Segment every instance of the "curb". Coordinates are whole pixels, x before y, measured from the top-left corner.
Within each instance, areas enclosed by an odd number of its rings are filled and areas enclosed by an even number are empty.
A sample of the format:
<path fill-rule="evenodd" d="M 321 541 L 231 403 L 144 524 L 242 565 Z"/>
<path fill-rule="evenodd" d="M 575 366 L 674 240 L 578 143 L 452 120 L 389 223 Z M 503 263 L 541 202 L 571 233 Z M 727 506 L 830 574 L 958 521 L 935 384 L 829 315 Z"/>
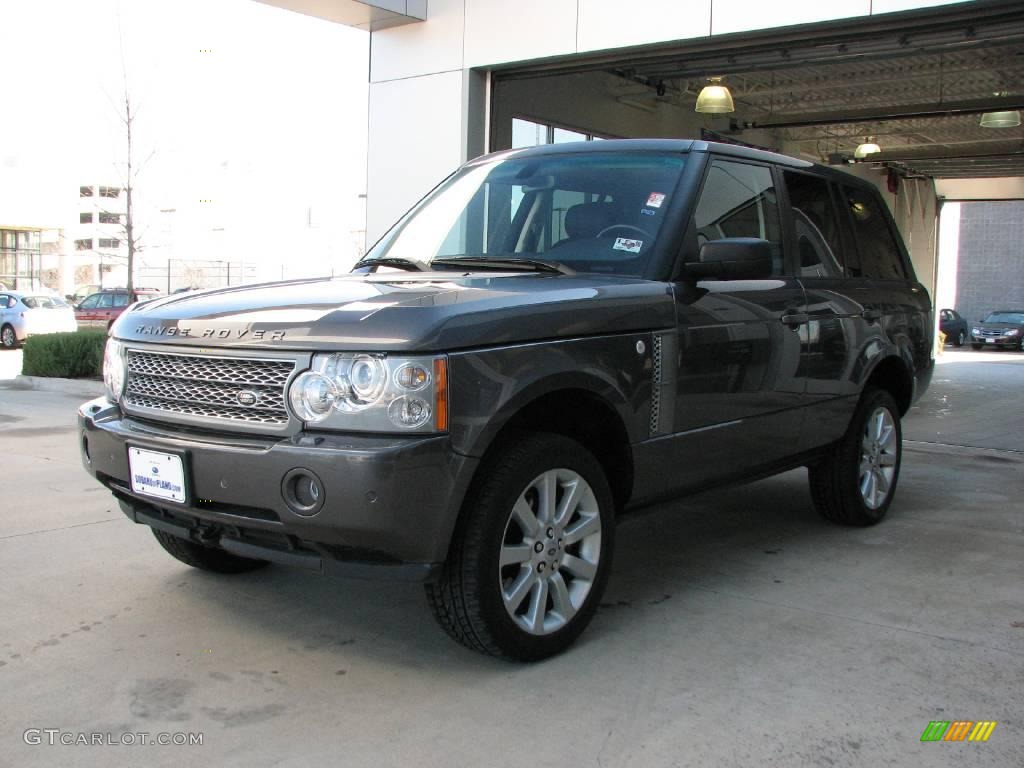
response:
<path fill-rule="evenodd" d="M 14 379 L 10 381 L 9 387 L 15 389 L 55 392 L 96 397 L 104 394 L 104 382 L 90 379 L 69 379 L 19 375 Z"/>

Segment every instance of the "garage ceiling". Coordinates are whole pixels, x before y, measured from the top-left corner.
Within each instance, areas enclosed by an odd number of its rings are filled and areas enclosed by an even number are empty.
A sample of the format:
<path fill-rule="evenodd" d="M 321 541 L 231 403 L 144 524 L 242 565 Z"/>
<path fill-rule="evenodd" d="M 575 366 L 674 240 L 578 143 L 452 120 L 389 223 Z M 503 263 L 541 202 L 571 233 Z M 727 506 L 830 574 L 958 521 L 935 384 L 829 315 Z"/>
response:
<path fill-rule="evenodd" d="M 800 154 L 822 161 L 840 162 L 840 157 L 852 158 L 855 147 L 871 135 L 884 151 L 866 162 L 899 168 L 904 174 L 946 178 L 1024 176 L 1024 127 L 997 129 L 979 127 L 981 113 L 1003 109 L 1024 109 L 1024 1 L 981 1 L 847 21 L 724 36 L 686 45 L 650 47 L 616 57 L 606 53 L 588 65 L 614 75 L 622 86 L 615 89 L 619 98 L 669 101 L 691 110 L 697 94 L 710 76 L 724 76 L 737 106 L 725 135 L 742 142 L 746 129 L 773 129 L 798 146 Z"/>

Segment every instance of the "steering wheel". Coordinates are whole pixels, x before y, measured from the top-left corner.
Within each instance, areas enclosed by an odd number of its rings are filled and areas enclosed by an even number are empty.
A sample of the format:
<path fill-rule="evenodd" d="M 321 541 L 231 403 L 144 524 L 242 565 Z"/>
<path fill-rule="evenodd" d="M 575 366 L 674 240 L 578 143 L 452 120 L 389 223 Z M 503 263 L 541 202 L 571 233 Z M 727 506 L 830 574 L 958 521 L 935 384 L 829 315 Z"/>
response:
<path fill-rule="evenodd" d="M 648 232 L 636 226 L 624 224 L 615 224 L 606 227 L 597 233 L 596 237 L 598 238 L 606 236 L 610 232 L 619 229 L 626 230 L 640 234 L 642 237 L 646 238 L 649 234 Z"/>

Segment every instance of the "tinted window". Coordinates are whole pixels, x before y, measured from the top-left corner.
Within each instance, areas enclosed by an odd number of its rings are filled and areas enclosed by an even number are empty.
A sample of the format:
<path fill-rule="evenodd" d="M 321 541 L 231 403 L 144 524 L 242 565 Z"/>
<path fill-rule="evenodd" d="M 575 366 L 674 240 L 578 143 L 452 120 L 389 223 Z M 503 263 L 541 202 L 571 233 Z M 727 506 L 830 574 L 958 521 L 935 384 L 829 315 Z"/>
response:
<path fill-rule="evenodd" d="M 118 293 L 114 294 L 113 301 L 113 307 L 124 307 L 128 305 L 128 294 Z"/>
<path fill-rule="evenodd" d="M 99 298 L 98 307 L 105 309 L 113 307 L 113 294 L 106 293 L 100 295 Z"/>
<path fill-rule="evenodd" d="M 79 308 L 84 309 L 93 309 L 98 306 L 101 295 L 99 294 L 94 294 L 89 296 L 80 303 Z"/>
<path fill-rule="evenodd" d="M 767 167 L 716 159 L 711 163 L 694 216 L 698 246 L 709 241 L 732 237 L 749 237 L 765 239 L 773 244 L 773 274 L 782 274 L 781 242 L 778 207 L 771 171 Z"/>
<path fill-rule="evenodd" d="M 846 263 L 847 273 L 851 276 L 888 279 L 903 279 L 907 277 L 900 252 L 879 199 L 869 193 L 844 186 L 844 195 L 849 211 L 857 247 L 857 259 L 849 258 Z"/>
<path fill-rule="evenodd" d="M 842 274 L 840 259 L 841 250 L 838 220 L 831 196 L 828 182 L 818 177 L 786 171 L 784 179 L 793 213 L 798 265 L 797 274 L 801 276 L 837 276 Z"/>

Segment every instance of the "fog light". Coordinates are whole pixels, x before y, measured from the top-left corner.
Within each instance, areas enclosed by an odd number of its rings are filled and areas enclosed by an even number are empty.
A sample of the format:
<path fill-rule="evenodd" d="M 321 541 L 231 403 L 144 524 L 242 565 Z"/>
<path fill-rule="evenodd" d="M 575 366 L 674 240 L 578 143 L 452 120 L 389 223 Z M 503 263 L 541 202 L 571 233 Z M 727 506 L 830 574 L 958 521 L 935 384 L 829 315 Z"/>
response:
<path fill-rule="evenodd" d="M 296 514 L 303 516 L 311 516 L 317 514 L 323 506 L 326 494 L 323 484 L 315 474 L 308 470 L 296 468 L 289 471 L 282 480 L 282 496 L 289 509 Z"/>

